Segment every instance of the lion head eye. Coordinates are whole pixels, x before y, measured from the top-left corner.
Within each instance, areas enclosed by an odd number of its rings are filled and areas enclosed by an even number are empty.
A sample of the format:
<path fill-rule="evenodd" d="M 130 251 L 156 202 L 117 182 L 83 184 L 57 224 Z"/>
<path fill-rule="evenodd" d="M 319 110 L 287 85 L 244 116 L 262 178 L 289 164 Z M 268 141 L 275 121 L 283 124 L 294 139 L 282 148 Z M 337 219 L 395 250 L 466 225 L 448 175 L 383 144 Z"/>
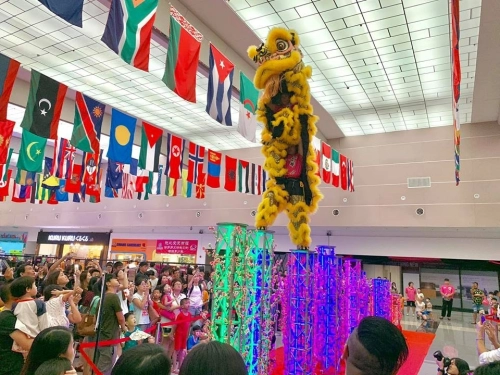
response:
<path fill-rule="evenodd" d="M 288 49 L 289 45 L 287 41 L 281 39 L 277 39 L 276 42 L 276 47 L 278 51 L 284 51 Z"/>

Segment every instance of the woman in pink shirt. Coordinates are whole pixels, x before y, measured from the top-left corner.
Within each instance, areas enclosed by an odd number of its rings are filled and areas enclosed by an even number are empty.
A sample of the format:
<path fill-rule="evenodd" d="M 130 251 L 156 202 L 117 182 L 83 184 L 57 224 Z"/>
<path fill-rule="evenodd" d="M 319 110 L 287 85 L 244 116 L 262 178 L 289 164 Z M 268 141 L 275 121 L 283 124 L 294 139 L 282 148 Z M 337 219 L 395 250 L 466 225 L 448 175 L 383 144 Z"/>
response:
<path fill-rule="evenodd" d="M 412 311 L 412 315 L 415 316 L 415 299 L 417 291 L 414 287 L 414 283 L 413 282 L 409 282 L 407 287 L 405 289 L 405 293 L 407 301 L 407 317 L 409 314 L 410 308 L 411 306 Z"/>

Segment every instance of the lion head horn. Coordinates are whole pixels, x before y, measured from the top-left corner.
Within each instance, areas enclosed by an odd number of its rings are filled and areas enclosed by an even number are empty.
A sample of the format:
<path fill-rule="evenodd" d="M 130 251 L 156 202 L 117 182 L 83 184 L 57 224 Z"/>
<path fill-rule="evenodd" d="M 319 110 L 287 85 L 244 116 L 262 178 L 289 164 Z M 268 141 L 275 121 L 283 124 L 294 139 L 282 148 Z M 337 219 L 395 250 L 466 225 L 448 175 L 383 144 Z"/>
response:
<path fill-rule="evenodd" d="M 254 60 L 255 61 L 258 55 L 258 47 L 253 45 L 247 49 L 247 53 L 250 59 Z"/>

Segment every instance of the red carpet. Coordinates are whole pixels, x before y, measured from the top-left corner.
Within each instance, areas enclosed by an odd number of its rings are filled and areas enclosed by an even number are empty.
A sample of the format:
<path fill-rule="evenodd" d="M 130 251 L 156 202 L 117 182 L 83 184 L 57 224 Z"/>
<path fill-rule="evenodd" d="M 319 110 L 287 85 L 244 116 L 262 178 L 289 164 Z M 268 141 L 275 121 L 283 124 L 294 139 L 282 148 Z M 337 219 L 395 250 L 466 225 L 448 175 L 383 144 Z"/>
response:
<path fill-rule="evenodd" d="M 435 335 L 431 333 L 425 333 L 410 331 L 402 331 L 407 341 L 409 348 L 409 357 L 398 373 L 398 375 L 417 375 L 430 347 L 434 339 Z M 271 357 L 275 362 L 276 365 L 271 375 L 284 375 L 284 348 L 280 347 L 271 353 Z"/>
<path fill-rule="evenodd" d="M 431 333 L 427 333 L 411 331 L 402 331 L 405 337 L 409 348 L 409 356 L 407 360 L 403 366 L 397 374 L 404 375 L 417 375 L 423 362 L 434 339 L 435 334 Z"/>

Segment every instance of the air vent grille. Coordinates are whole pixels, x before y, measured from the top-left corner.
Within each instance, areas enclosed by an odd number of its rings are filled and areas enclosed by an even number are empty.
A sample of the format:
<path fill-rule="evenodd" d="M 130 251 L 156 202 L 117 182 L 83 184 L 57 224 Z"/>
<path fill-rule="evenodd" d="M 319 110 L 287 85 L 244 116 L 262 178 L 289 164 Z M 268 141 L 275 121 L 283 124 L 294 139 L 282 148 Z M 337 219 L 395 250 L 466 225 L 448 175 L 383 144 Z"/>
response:
<path fill-rule="evenodd" d="M 431 178 L 429 177 L 413 177 L 407 179 L 408 188 L 430 188 L 431 186 Z"/>

